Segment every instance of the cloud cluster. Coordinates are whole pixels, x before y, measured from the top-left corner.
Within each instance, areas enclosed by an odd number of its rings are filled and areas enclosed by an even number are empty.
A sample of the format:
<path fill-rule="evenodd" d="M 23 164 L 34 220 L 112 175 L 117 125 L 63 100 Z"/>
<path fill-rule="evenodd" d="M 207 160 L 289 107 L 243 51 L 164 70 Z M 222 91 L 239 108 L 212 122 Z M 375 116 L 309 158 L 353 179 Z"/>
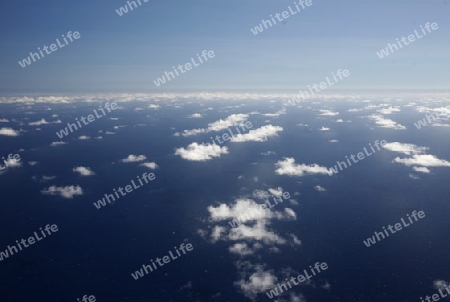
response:
<path fill-rule="evenodd" d="M 376 111 L 380 113 L 380 114 L 384 114 L 386 115 L 391 114 L 395 112 L 399 112 L 401 111 L 398 106 L 393 107 L 391 106 L 387 108 L 383 108 Z"/>
<path fill-rule="evenodd" d="M 73 168 L 73 172 L 76 172 L 83 176 L 91 176 L 96 174 L 88 167 L 78 166 L 80 167 L 75 167 Z"/>
<path fill-rule="evenodd" d="M 57 142 L 53 142 L 49 145 L 53 147 L 67 144 L 67 142 L 64 142 L 61 141 Z"/>
<path fill-rule="evenodd" d="M 157 169 L 158 167 L 158 165 L 154 162 L 145 162 L 147 163 L 143 163 L 138 166 L 142 166 L 150 169 Z"/>
<path fill-rule="evenodd" d="M 0 135 L 11 136 L 19 136 L 20 134 L 20 132 L 11 128 L 0 128 Z"/>
<path fill-rule="evenodd" d="M 387 143 L 382 147 L 390 151 L 402 153 L 407 154 L 405 155 L 421 154 L 425 152 L 430 148 L 426 147 L 422 147 L 412 144 L 403 143 L 397 142 L 393 142 L 391 143 Z"/>
<path fill-rule="evenodd" d="M 320 114 L 318 115 L 325 116 L 334 116 L 339 115 L 339 112 L 337 112 L 330 110 L 321 109 L 320 112 Z"/>
<path fill-rule="evenodd" d="M 450 162 L 442 159 L 440 159 L 433 155 L 423 154 L 425 155 L 413 155 L 412 158 L 400 158 L 398 157 L 394 159 L 394 162 L 406 164 L 404 165 L 408 166 L 412 166 L 433 167 L 450 167 Z"/>
<path fill-rule="evenodd" d="M 388 128 L 398 130 L 404 130 L 407 128 L 406 127 L 392 120 L 384 118 L 382 115 L 377 115 L 375 114 L 368 117 L 375 121 L 376 124 L 380 127 L 384 128 Z"/>
<path fill-rule="evenodd" d="M 223 154 L 228 154 L 228 147 L 221 147 L 215 144 L 199 144 L 195 142 L 187 146 L 187 148 L 180 148 L 176 149 L 175 154 L 180 156 L 184 159 L 191 161 L 203 161 L 210 160 L 215 157 L 219 157 Z"/>
<path fill-rule="evenodd" d="M 33 126 L 38 126 L 42 125 L 51 124 L 44 119 L 39 120 L 41 121 L 32 122 L 28 123 L 28 125 Z"/>
<path fill-rule="evenodd" d="M 146 156 L 142 155 L 129 155 L 127 158 L 123 159 L 120 160 L 120 162 L 126 163 L 130 163 L 143 161 L 147 159 Z"/>
<path fill-rule="evenodd" d="M 294 158 L 286 158 L 280 161 L 275 164 L 276 168 L 275 173 L 279 175 L 297 176 L 301 176 L 315 174 L 322 174 L 331 176 L 334 173 L 326 167 L 319 166 L 318 164 L 313 164 L 309 165 L 305 164 L 296 164 Z"/>
<path fill-rule="evenodd" d="M 413 166 L 413 170 L 417 172 L 426 173 L 430 173 L 429 167 L 450 167 L 450 162 L 446 160 L 440 159 L 433 155 L 425 154 L 429 149 L 428 147 L 422 147 L 412 144 L 403 143 L 397 142 L 391 142 L 393 143 L 388 143 L 383 146 L 387 150 L 400 153 L 411 156 L 411 157 L 404 158 L 396 157 L 392 162 L 403 164 L 407 166 Z"/>
<path fill-rule="evenodd" d="M 81 187 L 79 186 L 72 186 L 60 187 L 52 186 L 50 187 L 42 190 L 41 193 L 45 195 L 59 195 L 64 198 L 71 199 L 75 196 L 78 195 L 83 195 L 83 191 Z"/>
<path fill-rule="evenodd" d="M 272 270 L 264 271 L 264 265 L 257 265 L 253 266 L 246 262 L 246 268 L 243 272 L 240 280 L 235 282 L 235 285 L 238 286 L 245 296 L 253 300 L 256 298 L 257 294 L 263 293 L 272 288 L 277 284 L 278 278 L 274 275 Z M 249 269 L 255 271 L 248 276 L 247 275 L 249 274 Z"/>
<path fill-rule="evenodd" d="M 214 131 L 218 131 L 226 129 L 232 126 L 237 126 L 241 124 L 243 122 L 247 120 L 248 116 L 248 114 L 232 114 L 223 120 L 221 119 L 218 121 L 209 124 L 207 128 L 201 128 L 189 130 L 183 130 L 182 135 L 186 137 L 195 135 L 201 133 L 206 133 Z"/>
<path fill-rule="evenodd" d="M 257 129 L 251 130 L 247 133 L 243 134 L 238 134 L 231 139 L 231 142 L 245 142 L 249 141 L 262 142 L 266 141 L 268 137 L 278 136 L 278 132 L 284 131 L 283 130 L 283 128 L 279 126 L 267 125 Z"/>

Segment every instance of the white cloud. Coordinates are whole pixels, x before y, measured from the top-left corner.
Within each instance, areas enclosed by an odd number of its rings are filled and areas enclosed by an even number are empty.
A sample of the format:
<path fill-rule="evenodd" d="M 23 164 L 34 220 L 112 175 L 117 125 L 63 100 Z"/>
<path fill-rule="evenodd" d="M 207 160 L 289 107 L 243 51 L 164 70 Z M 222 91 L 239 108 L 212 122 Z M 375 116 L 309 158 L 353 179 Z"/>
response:
<path fill-rule="evenodd" d="M 274 113 L 270 113 L 262 114 L 262 116 L 271 117 L 280 117 L 278 116 L 286 114 L 286 109 L 282 109 Z"/>
<path fill-rule="evenodd" d="M 1 161 L 0 166 L 0 170 L 4 170 L 10 168 L 15 168 L 20 167 L 22 166 L 22 162 L 13 158 L 6 158 L 6 159 Z"/>
<path fill-rule="evenodd" d="M 83 136 L 79 136 L 78 139 L 81 140 L 87 140 L 91 138 L 89 136 L 81 135 Z"/>
<path fill-rule="evenodd" d="M 268 189 L 269 193 L 276 197 L 282 197 L 283 191 L 281 187 L 279 187 L 275 189 L 271 188 Z"/>
<path fill-rule="evenodd" d="M 243 277 L 241 280 L 235 282 L 235 285 L 238 286 L 245 296 L 253 300 L 255 300 L 258 294 L 266 292 L 268 290 L 274 288 L 278 280 L 276 276 L 270 271 L 264 271 L 262 265 L 258 265 L 254 267 L 255 272 L 250 275 L 247 282 Z"/>
<path fill-rule="evenodd" d="M 270 195 L 268 191 L 260 190 L 254 190 L 252 196 L 257 199 L 266 199 L 270 197 Z"/>
<path fill-rule="evenodd" d="M 440 289 L 442 290 L 446 288 L 446 287 L 450 287 L 450 283 L 447 282 L 443 280 L 437 280 L 433 282 L 433 284 L 434 288 L 438 290 Z"/>
<path fill-rule="evenodd" d="M 326 189 L 318 185 L 314 187 L 315 190 L 321 192 L 326 191 Z"/>
<path fill-rule="evenodd" d="M 261 155 L 265 156 L 274 155 L 277 153 L 273 151 L 267 151 L 265 152 L 261 152 Z"/>
<path fill-rule="evenodd" d="M 37 126 L 49 124 L 50 123 L 45 120 L 45 119 L 41 119 L 40 121 L 35 122 L 31 122 L 27 125 L 33 126 Z"/>
<path fill-rule="evenodd" d="M 316 164 L 309 165 L 305 164 L 295 164 L 294 158 L 286 158 L 283 160 L 278 162 L 274 165 L 278 168 L 274 171 L 279 175 L 300 176 L 311 174 L 321 174 L 332 175 L 333 173 L 332 171 L 325 167 L 320 166 Z"/>
<path fill-rule="evenodd" d="M 296 213 L 291 209 L 289 208 L 285 208 L 285 213 L 286 213 L 288 217 L 292 217 L 294 219 L 298 218 L 297 217 Z"/>
<path fill-rule="evenodd" d="M 223 154 L 228 154 L 228 147 L 221 147 L 215 144 L 211 145 L 212 144 L 199 144 L 195 142 L 187 146 L 187 148 L 180 148 L 176 149 L 175 154 L 180 156 L 184 159 L 192 161 L 203 161 L 210 160 L 214 157 L 219 157 Z"/>
<path fill-rule="evenodd" d="M 21 133 L 20 132 L 11 128 L 0 128 L 0 135 L 11 136 L 17 136 Z"/>
<path fill-rule="evenodd" d="M 319 129 L 317 130 L 322 131 L 328 131 L 331 129 L 323 126 Z"/>
<path fill-rule="evenodd" d="M 249 116 L 246 114 L 233 114 L 224 119 L 225 120 L 220 120 L 210 124 L 209 125 L 208 129 L 211 131 L 218 131 L 226 129 L 232 126 L 236 126 L 240 124 L 242 122 L 246 121 Z"/>
<path fill-rule="evenodd" d="M 320 113 L 319 115 L 326 116 L 334 116 L 339 115 L 339 112 L 335 112 L 331 110 L 326 110 L 322 109 L 321 108 Z"/>
<path fill-rule="evenodd" d="M 423 153 L 429 149 L 428 147 L 422 147 L 412 144 L 396 142 L 391 142 L 393 143 L 387 143 L 382 147 L 390 151 L 402 153 L 408 155 L 418 154 L 422 154 Z"/>
<path fill-rule="evenodd" d="M 142 155 L 137 155 L 139 156 L 133 155 L 129 155 L 127 158 L 119 160 L 121 161 L 119 162 L 127 163 L 138 162 L 143 161 L 147 159 L 146 156 Z"/>
<path fill-rule="evenodd" d="M 232 114 L 223 120 L 221 119 L 218 121 L 209 124 L 207 128 L 203 128 L 188 130 L 184 130 L 182 134 L 184 137 L 195 135 L 201 133 L 207 133 L 213 131 L 219 131 L 225 129 L 226 129 L 232 126 L 236 126 L 247 120 L 247 119 L 249 115 L 247 114 Z"/>
<path fill-rule="evenodd" d="M 449 162 L 445 160 L 439 159 L 433 155 L 413 155 L 413 157 L 411 158 L 400 158 L 398 157 L 394 159 L 394 162 L 399 163 L 405 164 L 407 166 L 412 166 L 433 167 L 450 167 L 450 162 Z"/>
<path fill-rule="evenodd" d="M 81 167 L 75 167 L 73 168 L 73 172 L 77 172 L 81 175 L 84 176 L 88 176 L 95 175 L 95 174 L 89 167 L 85 167 L 79 166 Z"/>
<path fill-rule="evenodd" d="M 55 146 L 58 146 L 67 144 L 67 142 L 63 142 L 62 141 L 58 142 L 53 142 L 49 145 L 53 147 Z"/>
<path fill-rule="evenodd" d="M 206 129 L 198 128 L 199 129 L 185 130 L 184 130 L 182 134 L 184 137 L 196 135 L 202 133 L 206 133 L 207 131 Z"/>
<path fill-rule="evenodd" d="M 399 112 L 401 111 L 398 106 L 393 107 L 391 106 L 387 108 L 383 108 L 376 111 L 380 113 L 381 114 L 391 114 L 395 112 Z"/>
<path fill-rule="evenodd" d="M 202 118 L 203 117 L 201 113 L 195 113 L 190 116 L 192 118 Z"/>
<path fill-rule="evenodd" d="M 34 176 L 31 178 L 35 181 L 44 182 L 52 180 L 56 178 L 56 176 L 47 176 L 43 175 L 40 179 L 36 176 Z"/>
<path fill-rule="evenodd" d="M 258 220 L 266 217 L 266 214 L 270 215 L 266 218 L 270 218 L 273 212 L 260 211 L 257 203 L 251 199 L 241 198 L 243 199 L 237 199 L 234 204 L 230 206 L 226 204 L 221 204 L 217 207 L 209 206 L 208 209 L 210 216 L 211 220 L 216 221 L 237 219 L 240 218 L 240 222 L 244 222 Z M 248 213 L 253 215 L 243 215 Z"/>
<path fill-rule="evenodd" d="M 384 118 L 383 116 L 374 114 L 368 117 L 375 121 L 376 124 L 380 127 L 384 128 L 388 128 L 398 130 L 404 130 L 407 128 L 406 127 L 392 120 Z"/>
<path fill-rule="evenodd" d="M 424 167 L 413 167 L 413 170 L 417 172 L 426 173 L 430 173 L 430 170 L 428 168 Z"/>
<path fill-rule="evenodd" d="M 79 186 L 72 186 L 60 187 L 52 186 L 50 187 L 42 190 L 41 193 L 45 195 L 59 195 L 64 198 L 72 199 L 74 196 L 79 195 L 83 195 L 83 191 L 81 187 Z"/>
<path fill-rule="evenodd" d="M 280 244 L 285 244 L 288 242 L 279 236 L 275 233 L 267 229 L 268 224 L 268 220 L 257 220 L 254 224 L 250 226 L 245 224 L 241 224 L 235 228 L 231 228 L 229 234 L 224 238 L 233 241 L 257 241 L 262 242 L 267 245 Z"/>
<path fill-rule="evenodd" d="M 229 247 L 229 251 L 232 253 L 237 254 L 241 256 L 244 256 L 253 254 L 255 252 L 245 243 L 237 243 L 232 246 Z"/>
<path fill-rule="evenodd" d="M 0 118 L 0 122 L 3 122 L 6 123 L 10 121 L 7 119 L 2 118 L 1 120 Z"/>
<path fill-rule="evenodd" d="M 251 130 L 247 133 L 243 134 L 238 134 L 233 137 L 232 136 L 231 142 L 244 142 L 251 141 L 262 142 L 266 141 L 268 137 L 278 136 L 278 132 L 284 131 L 283 130 L 283 128 L 278 126 L 268 125 L 266 125 L 262 127 L 257 129 Z"/>
<path fill-rule="evenodd" d="M 157 169 L 158 167 L 158 165 L 154 162 L 146 162 L 148 163 L 143 163 L 139 165 L 142 166 L 152 169 Z"/>
<path fill-rule="evenodd" d="M 291 238 L 292 238 L 295 245 L 301 245 L 301 242 L 296 235 L 292 234 L 290 234 Z"/>
<path fill-rule="evenodd" d="M 157 109 L 161 108 L 161 106 L 156 104 L 152 104 L 148 106 L 148 108 L 153 109 Z"/>
<path fill-rule="evenodd" d="M 283 220 L 295 220 L 297 217 L 296 213 L 290 208 L 285 208 L 283 212 L 274 211 L 269 208 L 262 210 L 259 204 L 253 200 L 244 197 L 236 199 L 234 203 L 230 205 L 226 204 L 221 204 L 215 207 L 210 205 L 208 208 L 210 222 L 227 221 L 235 226 L 231 228 L 227 228 L 217 225 L 211 233 L 211 238 L 213 242 L 220 240 L 229 241 L 250 241 L 262 243 L 269 245 L 279 244 L 283 245 L 289 242 L 267 228 L 270 224 L 270 220 L 274 219 Z M 254 194 L 260 198 L 265 197 L 265 194 L 260 193 L 265 191 L 255 190 Z M 276 204 L 272 201 L 272 207 Z M 294 239 L 292 244 L 296 244 Z M 276 189 L 272 191 L 278 192 Z"/>

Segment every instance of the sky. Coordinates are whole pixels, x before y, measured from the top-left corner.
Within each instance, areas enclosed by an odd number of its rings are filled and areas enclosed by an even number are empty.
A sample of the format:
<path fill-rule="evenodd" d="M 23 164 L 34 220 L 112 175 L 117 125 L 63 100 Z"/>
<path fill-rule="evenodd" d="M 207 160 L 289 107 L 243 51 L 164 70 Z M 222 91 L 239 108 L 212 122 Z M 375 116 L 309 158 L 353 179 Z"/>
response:
<path fill-rule="evenodd" d="M 127 3 L 122 0 L 69 1 L 63 0 L 49 0 L 44 3 L 26 0 L 3 2 L 0 12 L 0 33 L 2 40 L 0 51 L 0 94 L 122 92 L 126 93 L 151 92 L 233 91 L 294 93 L 310 85 L 321 82 L 339 69 L 348 69 L 351 75 L 332 88 L 337 90 L 402 89 L 446 89 L 450 62 L 449 41 L 450 5 L 447 0 L 313 1 L 312 5 L 286 20 L 285 24 L 279 23 L 256 35 L 249 31 L 270 15 L 285 11 L 294 1 L 239 0 L 223 1 L 149 1 L 121 16 L 115 11 Z M 437 22 L 439 29 L 382 59 L 375 54 L 398 38 L 412 34 L 427 22 Z M 39 48 L 48 45 L 69 31 L 79 31 L 81 38 L 23 68 L 17 63 Z M 153 82 L 167 71 L 172 71 L 172 66 L 187 63 L 204 50 L 214 50 L 215 57 L 158 88 Z"/>

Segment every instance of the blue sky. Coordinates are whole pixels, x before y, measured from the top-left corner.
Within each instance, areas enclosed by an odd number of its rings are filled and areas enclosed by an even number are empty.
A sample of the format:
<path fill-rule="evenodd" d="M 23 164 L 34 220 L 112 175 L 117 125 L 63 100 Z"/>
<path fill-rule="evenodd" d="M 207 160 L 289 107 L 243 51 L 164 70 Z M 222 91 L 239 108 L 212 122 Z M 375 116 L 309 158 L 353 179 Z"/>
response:
<path fill-rule="evenodd" d="M 207 91 L 268 91 L 292 93 L 323 80 L 338 69 L 348 69 L 352 75 L 334 87 L 338 89 L 445 89 L 450 68 L 449 36 L 450 4 L 445 0 L 313 1 L 313 5 L 286 20 L 286 24 L 278 24 L 255 36 L 249 30 L 271 15 L 286 10 L 294 1 L 239 0 L 227 1 L 150 1 L 120 17 L 115 10 L 127 3 L 123 0 L 79 1 L 53 0 L 41 2 L 19 0 L 4 2 L 0 11 L 0 30 L 2 39 L 0 85 L 0 94 L 18 93 L 152 92 Z M 152 83 L 175 65 L 184 64 L 202 50 L 214 50 L 216 57 L 158 88 Z M 397 38 L 411 34 L 427 22 L 438 22 L 439 29 L 383 59 L 375 54 Z M 24 68 L 17 63 L 44 45 L 49 45 L 68 31 L 80 31 L 81 38 Z"/>

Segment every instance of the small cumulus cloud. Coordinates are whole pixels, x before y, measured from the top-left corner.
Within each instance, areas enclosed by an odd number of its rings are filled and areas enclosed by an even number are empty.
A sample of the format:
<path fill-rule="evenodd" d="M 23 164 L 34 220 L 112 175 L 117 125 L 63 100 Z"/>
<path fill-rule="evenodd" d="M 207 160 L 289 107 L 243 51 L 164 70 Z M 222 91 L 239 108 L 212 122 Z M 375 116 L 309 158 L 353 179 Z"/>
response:
<path fill-rule="evenodd" d="M 157 169 L 158 167 L 158 165 L 154 162 L 145 162 L 147 163 L 143 163 L 139 165 L 150 169 Z"/>
<path fill-rule="evenodd" d="M 20 132 L 11 128 L 0 128 L 0 135 L 11 136 L 19 136 Z"/>
<path fill-rule="evenodd" d="M 215 157 L 219 157 L 223 154 L 228 154 L 228 147 L 221 147 L 215 144 L 199 144 L 195 142 L 187 146 L 187 148 L 180 148 L 176 149 L 175 154 L 181 156 L 181 158 L 191 161 L 203 161 L 210 160 Z"/>
<path fill-rule="evenodd" d="M 61 141 L 57 142 L 52 142 L 50 145 L 50 146 L 55 147 L 55 146 L 59 146 L 67 144 L 67 142 L 64 142 Z"/>
<path fill-rule="evenodd" d="M 138 162 L 143 161 L 147 159 L 146 156 L 142 155 L 129 155 L 127 158 L 119 160 L 121 161 L 119 162 L 127 163 Z"/>
<path fill-rule="evenodd" d="M 78 195 L 83 195 L 83 191 L 81 187 L 79 186 L 70 186 L 62 187 L 52 186 L 50 187 L 42 190 L 41 193 L 45 195 L 58 195 L 64 198 L 71 199 L 75 196 Z"/>
<path fill-rule="evenodd" d="M 236 136 L 232 137 L 231 142 L 245 142 L 249 141 L 262 142 L 267 141 L 267 138 L 270 137 L 278 136 L 278 132 L 284 131 L 283 130 L 283 128 L 279 126 L 267 125 L 257 129 L 251 130 L 247 133 L 243 134 L 237 134 Z"/>
<path fill-rule="evenodd" d="M 376 114 L 369 116 L 369 118 L 375 121 L 375 122 L 379 127 L 392 129 L 399 130 L 404 130 L 407 128 L 406 127 L 390 119 L 387 119 L 380 115 L 374 115 Z"/>
<path fill-rule="evenodd" d="M 79 167 L 75 167 L 73 168 L 73 172 L 76 172 L 83 176 L 91 176 L 96 174 L 88 167 L 84 167 L 80 166 Z"/>
<path fill-rule="evenodd" d="M 315 174 L 322 174 L 331 176 L 334 173 L 326 167 L 319 166 L 318 164 L 310 164 L 312 165 L 304 164 L 296 164 L 294 158 L 286 158 L 280 161 L 275 164 L 276 168 L 275 173 L 279 175 L 298 176 L 310 175 Z"/>

